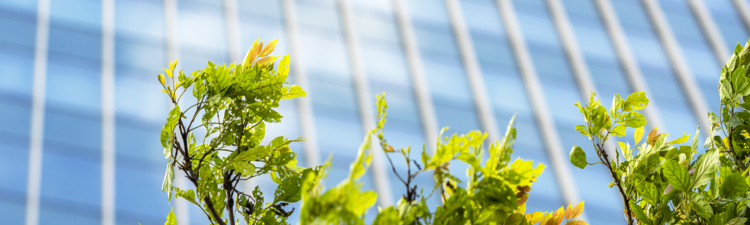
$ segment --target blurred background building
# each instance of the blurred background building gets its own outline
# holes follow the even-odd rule
[[[310,140],[292,145],[304,166],[319,165],[332,154],[333,165],[325,184],[330,187],[344,179],[366,129],[374,124],[375,93],[387,92],[389,108],[386,136],[393,146],[432,149],[440,127],[450,126],[449,134],[480,130],[488,131],[490,139],[501,137],[510,118],[517,113],[518,138],[514,155],[548,165],[528,200],[529,211],[549,211],[573,201],[585,201],[588,224],[622,224],[623,212],[617,190],[606,187],[612,179],[604,168],[581,170],[570,165],[567,152],[574,145],[583,146],[590,155],[594,154],[587,139],[572,129],[582,118],[573,103],[586,100],[593,89],[608,107],[615,92],[624,96],[635,91],[646,91],[651,101],[646,111],[649,127],[678,136],[707,126],[706,112],[719,110],[717,86],[720,69],[737,44],[747,42],[750,11],[747,0],[531,0],[222,0],[0,0],[0,219],[2,224],[160,224],[173,206],[181,224],[207,224],[201,210],[182,201],[167,202],[167,194],[160,191],[166,165],[158,138],[170,105],[155,76],[172,60],[180,58],[178,68],[191,72],[205,67],[208,60],[218,63],[238,62],[258,36],[263,40],[281,39],[275,53],[292,55],[291,83],[302,85],[309,97],[285,101],[280,108],[285,122],[268,126],[267,139],[282,135]],[[366,189],[378,191],[380,206],[396,203],[404,190],[379,154],[363,181]],[[267,197],[274,196],[271,179],[256,179]],[[431,176],[426,174],[419,181],[429,194]],[[465,165],[452,165],[455,174],[463,174]],[[435,195],[429,201],[433,208],[440,201]],[[374,218],[375,208],[367,218]]]

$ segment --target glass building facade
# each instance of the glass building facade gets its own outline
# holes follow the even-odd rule
[[[0,5],[0,218],[2,224],[159,224],[173,206],[180,225],[208,223],[200,209],[184,201],[166,202],[166,194],[160,191],[166,165],[157,139],[170,105],[155,77],[168,62],[180,58],[178,68],[191,72],[205,67],[207,61],[236,64],[255,40],[279,39],[275,54],[290,54],[293,61],[289,81],[306,89],[309,97],[282,101],[279,111],[284,117],[282,124],[268,124],[267,136],[303,137],[310,140],[292,145],[304,166],[315,166],[330,156],[333,163],[324,185],[333,186],[345,178],[366,130],[373,125],[375,95],[386,91],[390,107],[385,136],[394,147],[433,148],[439,128],[450,127],[447,134],[486,130],[492,139],[501,136],[508,121],[515,114],[518,134],[514,155],[548,165],[535,187],[527,206],[532,211],[551,211],[572,201],[586,201],[585,219],[591,224],[622,224],[621,200],[616,190],[606,187],[611,179],[605,170],[581,170],[570,165],[566,154],[573,145],[587,146],[588,140],[572,129],[582,119],[573,102],[585,102],[591,89],[609,106],[613,95],[645,90],[650,97],[649,126],[674,134],[694,133],[697,125],[706,126],[705,113],[719,110],[717,83],[721,67],[738,42],[745,44],[750,26],[750,0],[643,0],[639,1],[587,0],[98,0],[1,0]],[[363,178],[364,188],[380,193],[379,206],[394,204],[406,192],[381,154]],[[269,199],[275,186],[269,178],[259,178],[244,184],[248,190],[258,184]],[[429,192],[433,179],[426,174],[416,181]],[[467,166],[456,162],[450,169],[460,176]],[[428,202],[433,210],[440,200],[434,195]],[[374,206],[367,218],[371,221],[377,211]],[[175,185],[184,186],[188,183],[178,178]],[[406,164],[396,163],[396,168],[405,169]]]

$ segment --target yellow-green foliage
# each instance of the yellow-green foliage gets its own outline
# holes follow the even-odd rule
[[[157,78],[174,107],[168,115],[160,136],[164,155],[168,162],[162,190],[168,192],[170,202],[173,194],[198,206],[212,224],[236,224],[242,221],[247,224],[288,224],[286,220],[296,211],[287,207],[289,203],[303,201],[299,212],[301,224],[365,224],[365,213],[377,202],[377,192],[362,189],[362,183],[358,181],[366,172],[374,154],[384,154],[393,167],[390,155],[400,155],[409,167],[406,176],[397,175],[408,192],[396,205],[380,209],[378,215],[372,215],[375,224],[515,224],[519,225],[542,224],[587,224],[575,218],[583,211],[583,203],[553,212],[526,213],[526,205],[532,186],[544,169],[543,165],[520,159],[511,160],[516,133],[512,119],[502,140],[485,145],[487,134],[476,130],[466,134],[442,137],[447,128],[441,131],[434,154],[428,154],[423,147],[419,161],[411,160],[411,147],[395,149],[386,142],[383,134],[387,107],[384,95],[378,97],[378,126],[366,134],[355,161],[351,164],[349,177],[334,187],[324,191],[321,182],[330,163],[312,168],[297,167],[296,155],[289,147],[290,143],[304,140],[276,137],[264,146],[266,123],[279,123],[283,117],[276,111],[280,100],[306,96],[306,92],[296,85],[286,86],[290,62],[289,56],[269,56],[276,44],[276,40],[264,45],[256,40],[240,65],[218,65],[208,62],[207,68],[186,74],[181,70],[176,71],[177,59]],[[258,186],[249,194],[237,188],[238,182],[259,176],[269,176],[278,186],[274,191],[273,201],[266,203]],[[447,168],[452,163],[464,163],[467,167],[468,180],[462,181]],[[434,185],[419,187],[412,182],[416,176],[432,174]],[[172,183],[176,176],[175,169],[190,182],[191,187],[176,188]],[[185,92],[192,94],[196,103],[183,110],[180,103]],[[425,200],[430,197],[441,198],[442,204],[431,212]],[[176,216],[171,211],[166,224],[176,224]],[[372,146],[374,134],[377,138],[378,146]],[[482,155],[486,153],[490,154],[485,161]]]
[[[668,134],[658,132],[656,128],[650,131],[644,141],[645,117],[635,111],[647,107],[648,101],[643,92],[633,93],[624,100],[617,94],[609,111],[591,96],[590,102],[586,107],[576,104],[584,117],[585,125],[577,125],[575,129],[590,139],[599,160],[612,175],[613,181],[609,187],[617,186],[625,203],[625,215],[628,224],[745,224],[748,217],[750,178],[748,174],[748,161],[750,154],[750,140],[747,135],[750,128],[750,104],[750,81],[747,73],[750,66],[750,45],[742,46],[738,44],[732,56],[722,70],[719,85],[722,112],[717,116],[713,113],[707,114],[712,123],[704,145],[705,152],[699,155],[699,128],[689,144],[690,135],[684,135],[667,141]],[[613,157],[606,152],[604,142],[612,136],[624,137],[626,127],[635,128],[633,143],[620,138]],[[578,146],[574,146],[571,152],[571,163],[583,169],[589,164],[584,151]]]

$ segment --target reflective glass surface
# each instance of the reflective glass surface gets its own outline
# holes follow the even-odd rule
[[[357,1],[351,4],[358,41],[360,45],[360,58],[363,62],[370,87],[370,92],[368,98],[373,99],[372,104],[375,104],[375,95],[386,93],[388,108],[387,121],[384,134],[389,144],[397,149],[411,147],[412,151],[412,158],[417,158],[421,152],[425,139],[417,101],[415,96],[409,67],[401,40],[401,36],[393,5],[386,1]],[[402,182],[391,170],[387,170],[394,198],[392,202],[396,202],[406,194],[406,187]],[[419,186],[427,196],[434,185],[434,181],[428,173],[416,177],[417,181],[411,183]],[[395,167],[402,178],[406,179],[408,168],[401,155],[397,153],[389,154]],[[433,196],[428,199],[428,206],[433,210],[440,200],[437,196]],[[416,167],[412,163],[411,167],[416,171]],[[380,151],[375,154],[384,154]]]
[[[716,25],[720,32],[729,52],[733,52],[734,48],[738,44],[744,45],[748,40],[748,34],[747,27],[743,22],[737,10],[739,9],[733,4],[731,0],[713,0],[709,1],[705,1],[708,9]]]
[[[297,56],[303,63],[309,81],[308,97],[312,103],[318,148],[321,160],[330,157],[331,165],[325,181],[325,186],[332,187],[345,179],[349,173],[349,165],[356,158],[358,150],[364,136],[364,130],[353,80],[353,72],[350,62],[339,7],[335,1],[303,1],[296,1],[298,25],[300,37],[301,56]],[[374,190],[372,171],[368,171],[360,180],[364,185],[363,190]],[[374,207],[370,212],[375,213]]]
[[[40,216],[40,224],[99,224],[101,213],[101,115],[100,99],[101,61],[101,4],[97,1],[81,1],[51,1],[50,10],[50,21],[45,113],[44,118],[44,130]]]
[[[7,224],[21,224],[24,220],[28,171],[28,155],[31,112],[31,101],[36,31],[36,1],[2,1],[0,5],[0,31],[0,56],[0,90],[0,154],[4,156],[0,158],[0,216]]]
[[[700,26],[697,16],[694,15],[687,2],[676,0],[660,0],[661,7],[670,25],[671,29],[677,40],[694,78],[700,86],[700,90],[708,104],[710,111],[715,112],[720,112],[720,99],[717,87],[718,80],[721,70],[721,66],[716,59],[716,55],[712,50],[707,39]],[[722,64],[726,61],[722,60]],[[722,59],[727,57],[721,57]]]
[[[534,64],[543,89],[548,106],[552,113],[557,131],[561,139],[565,153],[575,145],[582,146],[588,154],[595,154],[588,139],[573,129],[575,125],[582,123],[582,117],[576,107],[570,104],[576,102],[585,102],[579,93],[576,79],[565,53],[551,14],[545,2],[540,0],[533,1],[514,1],[515,9]],[[586,210],[588,218],[592,224],[603,224],[612,223],[611,218],[621,215],[613,203],[619,201],[616,190],[607,188],[610,177],[606,170],[582,170],[567,163],[575,179],[575,184],[581,198],[588,206]]]
[[[163,150],[159,144],[159,134],[164,124],[164,119],[171,107],[166,95],[161,92],[162,88],[155,78],[156,74],[164,72],[160,69],[168,66],[166,51],[165,24],[163,2],[140,0],[117,0],[115,7],[115,99],[116,115],[115,119],[116,179],[116,219],[118,224],[155,224],[164,221],[164,215],[169,213],[170,207],[167,201],[167,194],[159,189],[163,181],[166,161],[162,154]]]
[[[503,132],[511,118],[515,115],[515,126],[518,132],[513,157],[520,157],[526,160],[533,160],[535,164],[551,165],[538,129],[521,74],[516,65],[515,55],[508,41],[506,30],[497,5],[493,0],[484,0],[480,1],[462,1],[463,12],[485,80],[485,84],[494,110],[498,128]],[[527,211],[548,211],[551,205],[563,205],[562,199],[557,182],[549,165],[544,173],[533,186],[533,191],[527,203]]]
[[[684,133],[690,134],[695,132],[698,124],[696,118],[680,85],[666,53],[642,4],[636,1],[612,1],[614,7],[630,46],[652,95],[650,102],[656,103],[665,127],[660,127],[659,132],[671,133],[675,136]]]
[[[409,0],[408,6],[421,55],[429,89],[438,121],[438,127],[450,127],[446,135],[469,133],[469,131],[481,129],[480,122],[477,116],[474,103],[462,60],[450,21],[447,9],[443,1],[417,0]]]

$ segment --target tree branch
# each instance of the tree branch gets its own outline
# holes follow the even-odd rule
[[[223,221],[214,207],[213,203],[212,202],[208,196],[205,196],[203,200],[209,210],[209,211],[214,218],[215,221],[220,225],[227,225]]]

